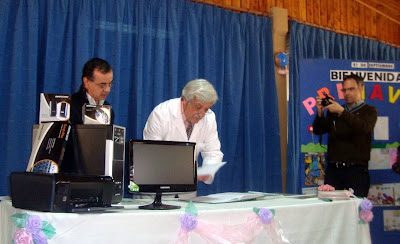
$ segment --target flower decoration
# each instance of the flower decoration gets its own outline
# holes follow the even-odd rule
[[[190,201],[186,207],[185,210],[185,214],[182,216],[181,221],[181,228],[187,231],[191,231],[191,230],[195,229],[198,223],[197,218],[198,213],[196,208],[192,201]]]
[[[265,224],[269,224],[272,220],[275,214],[275,210],[271,210],[267,208],[258,208],[254,207],[253,210],[259,217],[260,218],[262,223]]]
[[[26,244],[33,243],[32,234],[28,232],[24,229],[19,229],[14,235],[13,242],[17,244],[21,243],[22,244]]]
[[[368,223],[372,221],[374,216],[373,215],[372,211],[371,211],[373,206],[371,202],[366,198],[365,197],[361,203],[360,202],[359,210],[360,224],[364,224]]]
[[[288,74],[287,63],[288,65],[288,58],[287,54],[281,51],[277,51],[274,56],[275,60],[275,63],[278,68],[278,70],[277,72],[282,75]]]
[[[319,191],[335,191],[335,188],[332,186],[328,184],[323,184],[325,185],[320,185],[318,188]]]
[[[360,206],[362,210],[364,210],[368,211],[372,210],[373,206],[371,202],[371,201],[366,198],[363,198],[365,199],[361,202]]]
[[[27,220],[25,224],[25,229],[29,232],[35,234],[39,232],[41,230],[42,226],[42,222],[39,216],[35,215],[31,215]]]
[[[185,213],[181,219],[181,227],[187,231],[191,231],[191,230],[195,229],[198,223],[197,220],[197,216],[194,215],[189,213]]]
[[[12,244],[48,244],[47,240],[52,238],[56,233],[55,229],[50,223],[46,221],[42,221],[40,217],[36,215],[22,214],[15,214],[10,217],[15,225],[20,228],[14,235]]]

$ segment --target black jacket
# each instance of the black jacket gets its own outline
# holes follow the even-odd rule
[[[327,161],[353,162],[365,165],[367,165],[370,158],[371,145],[372,139],[372,134],[377,118],[377,112],[376,108],[365,103],[364,103],[349,111],[345,109],[340,116],[328,112],[326,117],[316,117],[313,124],[313,132],[318,135],[328,133],[328,152]]]
[[[82,107],[85,103],[89,103],[89,102],[86,96],[86,92],[85,90],[81,88],[78,92],[74,93],[71,97],[70,116],[70,120],[71,124],[83,124],[82,113]],[[114,113],[112,109],[111,110],[111,124],[115,123],[114,122]],[[104,105],[109,105],[111,104],[106,101],[105,100]]]

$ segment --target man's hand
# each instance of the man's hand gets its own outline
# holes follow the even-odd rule
[[[318,115],[320,117],[322,117],[323,111],[324,109],[328,109],[331,113],[335,113],[339,115],[340,116],[344,109],[341,105],[333,100],[328,98],[328,101],[332,104],[328,104],[330,105],[324,107],[321,103],[322,102],[322,98],[318,96],[316,98],[316,103]]]
[[[316,98],[317,111],[318,117],[322,117],[324,108],[321,103],[322,102],[322,98],[318,96]]]
[[[331,113],[335,113],[339,115],[339,117],[344,110],[344,108],[338,103],[333,100],[329,99],[329,100],[331,103],[331,104],[325,107],[324,108],[329,110]]]
[[[203,182],[204,182],[210,179],[211,177],[211,175],[199,175],[201,176],[197,176],[197,180]]]

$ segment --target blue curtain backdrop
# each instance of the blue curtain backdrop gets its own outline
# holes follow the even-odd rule
[[[162,101],[179,96],[182,88],[189,81],[196,78],[205,78],[215,85],[220,98],[213,109],[216,113],[224,160],[228,162],[218,173],[213,184],[208,186],[200,184],[199,194],[229,191],[245,191],[250,190],[274,192],[281,191],[281,175],[277,97],[275,83],[270,19],[246,14],[239,14],[209,6],[181,0],[65,0],[61,1],[1,0],[0,5],[0,45],[2,52],[0,59],[1,78],[0,105],[0,195],[7,195],[9,191],[8,177],[12,171],[25,171],[31,149],[32,125],[38,122],[39,93],[75,93],[81,84],[81,69],[87,60],[96,56],[108,60],[113,67],[115,84],[108,98],[116,113],[115,124],[127,127],[127,139],[142,138],[142,131],[148,116],[153,108]]]
[[[314,58],[325,59],[350,59],[373,60],[385,60],[400,61],[400,48],[396,48],[379,42],[363,38],[338,34],[330,31],[308,26],[292,21],[290,25],[290,60],[289,64],[290,74],[288,113],[288,136],[287,163],[287,176],[286,191],[289,193],[301,193],[301,186],[300,177],[304,172],[300,172],[299,160],[300,156],[299,127],[299,113],[300,109],[299,90],[299,63],[300,59],[310,59]]]

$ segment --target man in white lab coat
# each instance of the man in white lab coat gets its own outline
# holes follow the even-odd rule
[[[196,161],[200,152],[203,159],[203,165],[221,162],[224,154],[220,151],[221,146],[218,136],[217,125],[215,115],[211,108],[218,100],[218,96],[214,88],[211,83],[204,79],[197,79],[191,81],[183,88],[181,97],[165,101],[154,108],[147,121],[143,133],[143,138],[146,140],[185,141],[196,142],[196,153],[195,157]],[[198,180],[209,184],[213,183],[214,175],[207,175],[203,176],[198,176]]]

